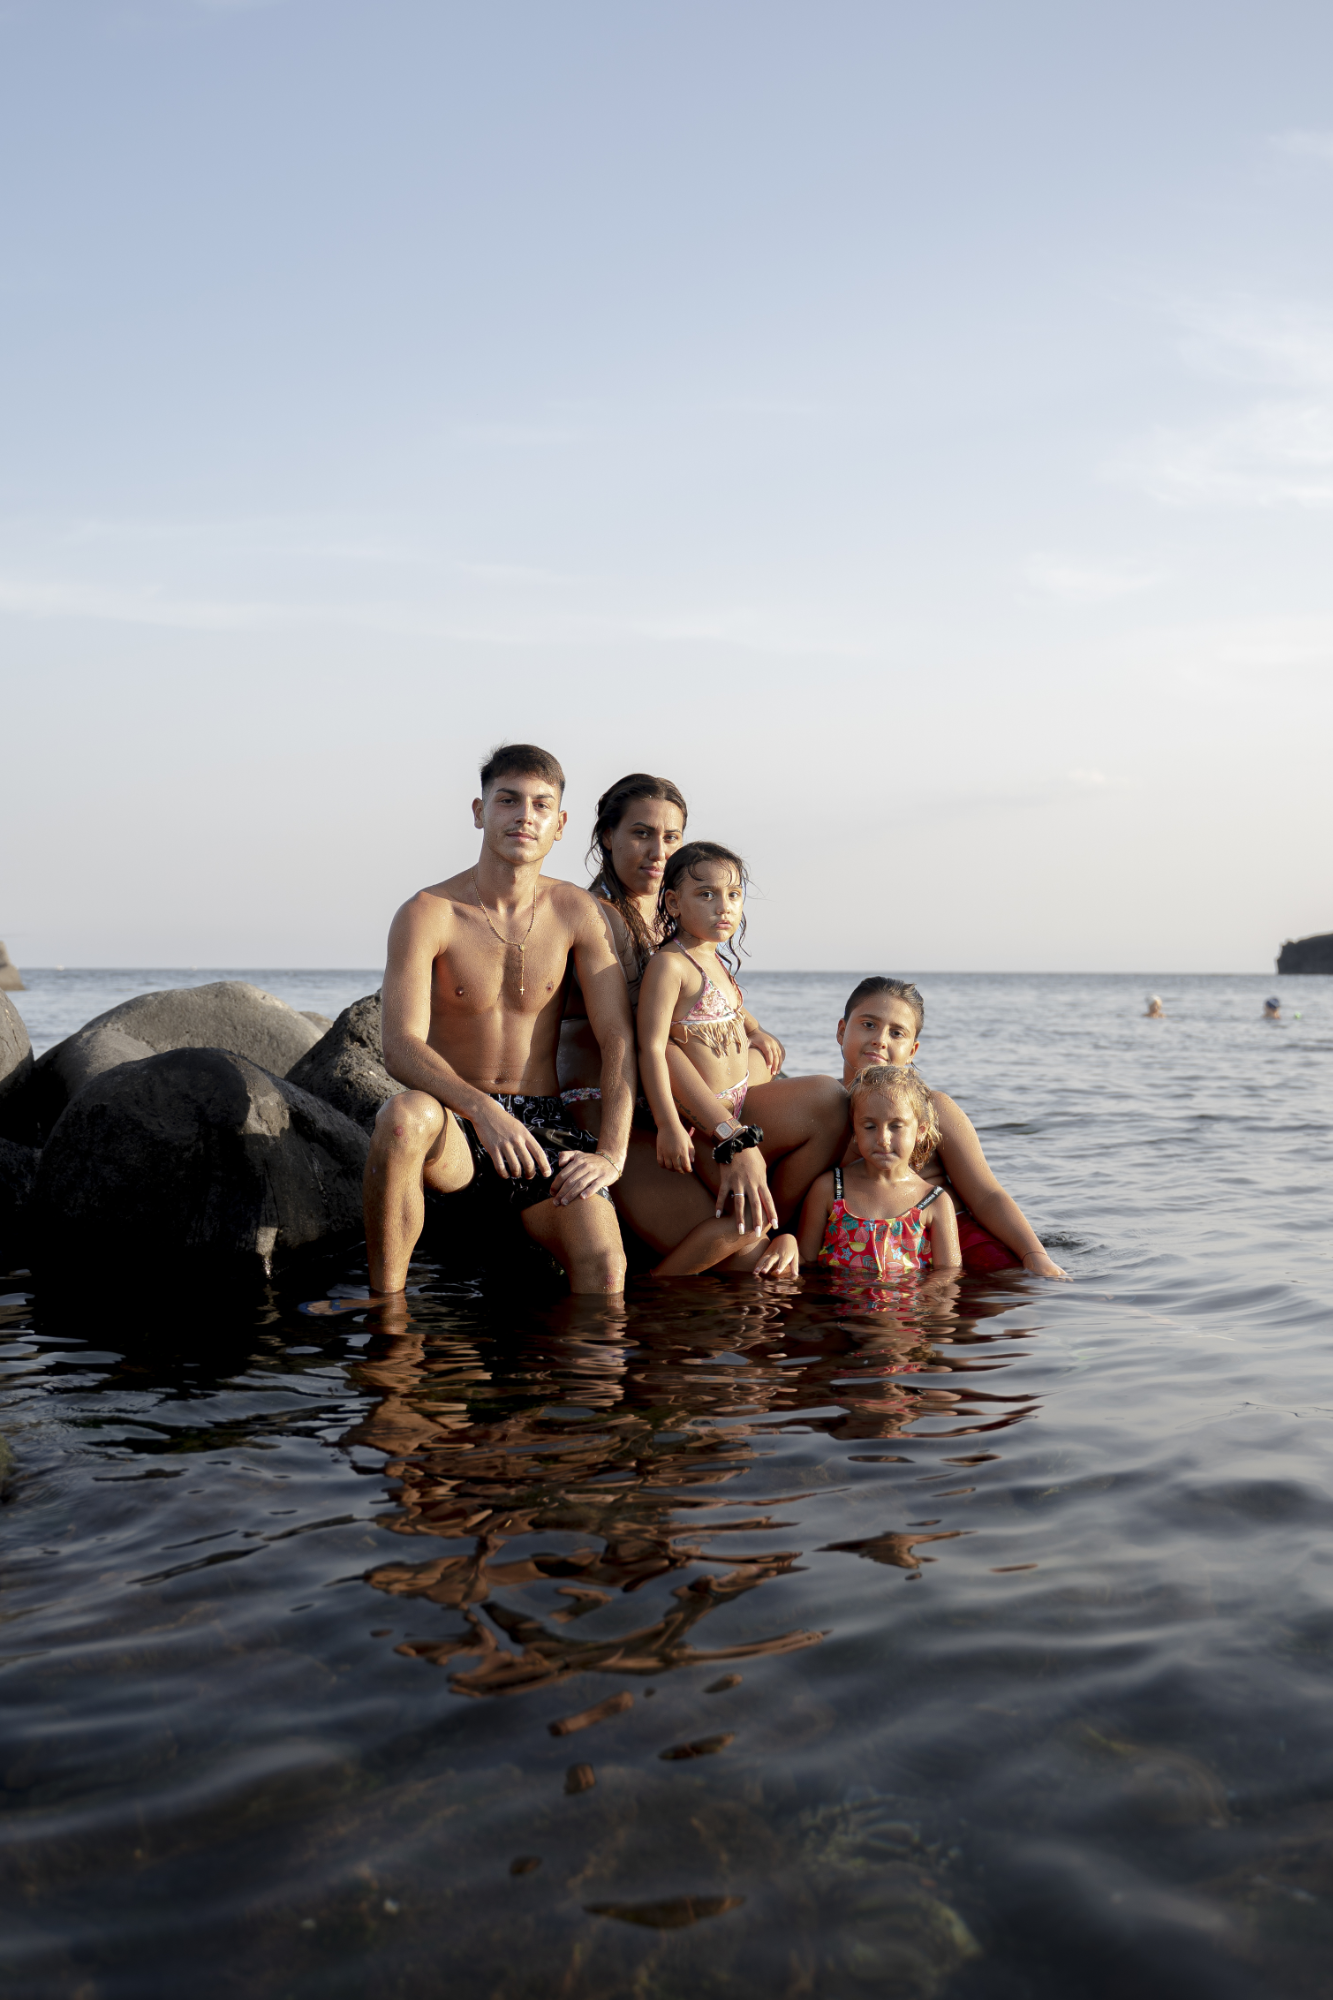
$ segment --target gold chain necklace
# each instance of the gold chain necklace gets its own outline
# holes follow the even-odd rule
[[[508,940],[497,930],[482,899],[475,870],[470,873],[478,905],[494,937],[508,950],[513,949],[519,953],[519,979],[518,992],[521,999],[525,993],[525,950],[535,922],[537,894],[535,887],[529,924],[523,940],[519,942]]]

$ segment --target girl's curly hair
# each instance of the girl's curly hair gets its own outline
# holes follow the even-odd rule
[[[890,1065],[870,1065],[858,1072],[849,1089],[849,1099],[853,1112],[859,1098],[874,1093],[882,1094],[892,1101],[908,1104],[917,1119],[920,1130],[910,1161],[911,1167],[916,1171],[929,1160],[938,1147],[940,1136],[938,1120],[926,1085],[914,1068]]]

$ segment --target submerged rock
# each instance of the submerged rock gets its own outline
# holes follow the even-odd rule
[[[39,1157],[37,1150],[0,1138],[0,1273],[25,1264],[28,1259],[31,1204]]]
[[[381,1038],[381,998],[378,992],[360,999],[343,1011],[327,1033],[288,1072],[291,1081],[329,1102],[369,1132],[383,1103],[403,1088],[384,1068]]]
[[[34,1067],[30,1041],[25,1025],[16,1007],[0,991],[0,1130],[8,1130],[7,1111],[19,1101],[19,1096],[31,1077]]]
[[[93,1079],[122,1064],[183,1048],[227,1050],[274,1074],[284,1076],[319,1039],[317,1028],[287,1003],[244,981],[217,981],[197,987],[141,994],[98,1016],[41,1057],[14,1108],[23,1118],[7,1127],[15,1137],[38,1141],[46,1136],[71,1100]]]
[[[0,941],[0,992],[25,990],[23,981],[17,967],[12,962],[3,941]]]
[[[60,1117],[41,1156],[33,1200],[35,1250],[41,1262],[58,1275],[72,1251],[82,1262],[113,1256],[150,1269],[185,1265],[241,1275],[264,1272],[296,1251],[353,1241],[361,1231],[361,1175],[368,1144],[364,1133],[334,1108],[244,1058],[221,1049],[184,1048],[128,1062],[87,1082]]]

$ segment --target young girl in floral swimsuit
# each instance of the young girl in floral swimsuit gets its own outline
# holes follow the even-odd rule
[[[922,1179],[917,1169],[930,1159],[939,1141],[938,1125],[926,1087],[911,1069],[879,1064],[859,1072],[849,1089],[852,1125],[859,1161],[822,1174],[814,1183],[803,1205],[798,1236],[800,1258],[872,1279],[962,1266],[954,1202],[945,1190]]]

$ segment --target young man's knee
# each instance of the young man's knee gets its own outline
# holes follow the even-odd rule
[[[373,1142],[379,1150],[424,1155],[438,1138],[447,1115],[438,1101],[422,1091],[405,1091],[388,1100],[377,1115]]]

